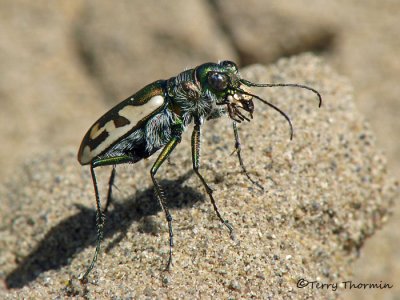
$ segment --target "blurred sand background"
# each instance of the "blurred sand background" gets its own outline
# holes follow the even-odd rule
[[[386,153],[392,175],[400,177],[400,143],[397,135],[400,130],[399,99],[400,62],[397,58],[400,48],[400,2],[392,0],[378,1],[367,0],[363,1],[256,1],[223,0],[197,1],[147,1],[144,6],[141,1],[0,1],[0,71],[0,123],[2,130],[0,137],[0,179],[4,182],[22,162],[31,160],[39,153],[57,152],[68,147],[78,147],[83,134],[96,118],[111,106],[153,80],[170,77],[184,69],[208,61],[228,59],[238,62],[241,67],[256,63],[267,65],[281,58],[306,52],[314,52],[323,58],[339,73],[348,77],[354,88],[354,97],[358,109],[370,123],[380,149]],[[361,250],[360,258],[353,266],[354,277],[360,282],[391,281],[400,277],[400,238],[397,231],[400,226],[400,207],[396,206],[392,216],[384,228],[369,239]],[[373,299],[380,296],[380,290],[345,291],[342,297],[348,299]],[[400,299],[400,294],[386,294],[387,299]]]

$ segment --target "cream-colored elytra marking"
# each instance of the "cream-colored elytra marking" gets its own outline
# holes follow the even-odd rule
[[[103,130],[99,130],[99,123],[95,123],[97,124],[93,125],[90,131],[90,138],[93,139],[97,137]]]
[[[145,117],[153,112],[164,104],[164,97],[160,95],[156,95],[144,104],[139,106],[127,105],[122,108],[118,113],[119,115],[128,119],[130,123],[120,127],[116,127],[113,120],[108,121],[103,127],[99,127],[99,123],[96,123],[92,128],[89,135],[91,139],[94,139],[100,135],[104,131],[108,132],[108,137],[103,141],[95,148],[91,151],[89,146],[87,144],[83,149],[81,159],[82,164],[89,163],[92,159],[100,154],[109,147],[122,136],[128,132],[137,125],[137,123]]]

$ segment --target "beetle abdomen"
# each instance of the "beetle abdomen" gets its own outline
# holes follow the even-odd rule
[[[100,158],[117,157],[126,155],[132,158],[132,162],[136,162],[143,158],[146,158],[150,156],[165,145],[171,138],[171,128],[174,121],[174,114],[167,108],[162,111],[154,115],[137,128],[130,134],[116,143],[105,152],[98,157]]]
[[[101,156],[113,157],[117,155],[117,152],[113,151],[114,147],[127,149],[126,143],[134,143],[138,139],[143,128],[143,123],[155,116],[161,110],[165,103],[165,81],[159,81],[149,85],[132,96],[123,101],[101,117],[98,121],[93,124],[84,137],[78,152],[78,160],[82,165],[90,163],[94,159]]]

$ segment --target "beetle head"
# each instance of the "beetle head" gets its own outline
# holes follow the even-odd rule
[[[226,105],[228,113],[231,119],[238,122],[245,120],[250,122],[254,109],[253,98],[254,98],[271,107],[277,111],[287,120],[290,127],[290,138],[293,138],[293,127],[290,118],[281,109],[269,102],[250,92],[247,87],[295,87],[305,89],[315,93],[318,97],[320,107],[322,103],[322,97],[318,91],[305,85],[288,83],[254,83],[240,77],[237,65],[230,61],[222,61],[217,64],[213,63],[207,63],[197,67],[195,72],[196,78],[200,83],[202,87],[206,88],[216,100],[216,105]],[[248,112],[249,117],[243,114],[242,111]]]
[[[241,81],[241,78],[236,64],[230,61],[222,61],[217,64],[205,64],[199,67],[196,73],[200,80],[201,84],[207,88],[216,97],[216,105],[226,105],[230,118],[238,122],[245,121],[243,120],[250,121],[254,110],[253,97],[249,92],[249,91]]]

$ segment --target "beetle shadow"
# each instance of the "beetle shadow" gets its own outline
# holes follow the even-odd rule
[[[10,273],[7,276],[5,280],[8,288],[21,288],[37,278],[43,272],[54,269],[59,269],[64,266],[69,265],[72,259],[85,248],[96,244],[95,209],[90,209],[80,205],[76,206],[81,210],[78,213],[62,221],[50,230],[31,253],[19,262],[17,267]],[[138,222],[144,217],[157,214],[161,209],[153,191],[153,186],[143,191],[139,191],[125,200],[120,202],[112,201],[111,208],[106,214],[106,221],[104,233],[104,238],[112,236],[117,232],[120,234],[112,241],[103,249],[109,250],[116,245],[122,240],[132,222]],[[204,196],[193,188],[181,186],[192,175],[192,171],[189,171],[175,180],[161,180],[160,182],[166,195],[169,208],[182,208],[190,206],[199,201],[204,201]]]

